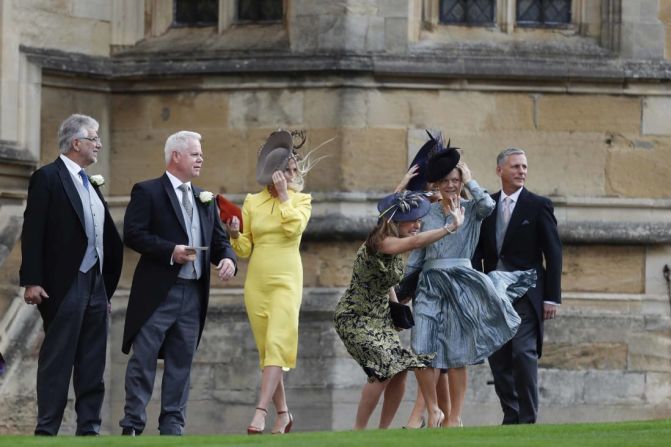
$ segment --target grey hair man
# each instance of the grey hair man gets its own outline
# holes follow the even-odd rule
[[[133,350],[127,366],[125,379],[126,399],[123,418],[120,422],[123,435],[138,435],[144,431],[146,424],[146,406],[151,398],[158,357],[164,358],[161,398],[161,409],[158,428],[161,435],[181,435],[184,431],[192,361],[203,330],[208,305],[210,276],[209,264],[216,266],[220,280],[229,280],[236,273],[236,257],[222,228],[212,195],[191,183],[200,173],[203,162],[203,153],[198,132],[181,131],[169,136],[165,144],[166,172],[162,177],[134,184],[124,220],[124,243],[141,255],[134,274],[125,321],[122,350],[126,354]]]
[[[538,283],[513,305],[523,321],[514,338],[489,357],[489,364],[494,377],[495,387],[503,412],[503,424],[536,423],[538,411],[538,387],[537,368],[538,360],[542,354],[544,321],[554,319],[558,314],[561,296],[562,248],[551,200],[530,192],[525,186],[528,167],[525,151],[517,148],[509,148],[498,154],[496,172],[501,180],[501,190],[491,196],[497,204],[493,213],[483,221],[474,264],[486,273],[495,270],[511,271],[535,269]]]
[[[75,410],[77,414],[77,435],[97,435],[101,425],[101,410],[104,394],[103,374],[105,367],[109,308],[109,301],[117,286],[122,266],[123,246],[100,189],[104,181],[101,176],[89,177],[84,169],[96,162],[102,147],[98,122],[89,116],[74,114],[63,121],[58,132],[59,155],[57,159],[34,172],[30,180],[22,234],[22,261],[20,269],[20,284],[25,287],[24,300],[29,305],[37,305],[42,318],[45,335],[38,358],[37,384],[38,412],[35,435],[56,435],[60,429],[71,376],[75,393]]]

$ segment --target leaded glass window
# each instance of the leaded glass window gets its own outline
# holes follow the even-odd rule
[[[493,24],[495,20],[495,6],[496,0],[441,0],[439,8],[439,16],[440,23],[451,24],[473,24],[477,25],[488,24]]]
[[[281,21],[283,17],[283,0],[238,0],[238,21],[252,21],[256,22],[271,21]]]
[[[216,25],[218,21],[218,16],[219,0],[175,0],[174,5],[174,22],[176,25],[193,26],[203,26]]]
[[[571,0],[517,0],[517,24],[522,26],[526,25],[530,26],[547,25],[553,26],[567,24],[571,23]]]

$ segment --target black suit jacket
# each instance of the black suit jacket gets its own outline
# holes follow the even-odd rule
[[[135,184],[131,193],[131,199],[126,211],[124,222],[124,241],[127,246],[141,254],[133,278],[125,322],[122,351],[128,353],[135,337],[144,324],[165,298],[177,279],[182,264],[169,264],[175,246],[179,244],[188,245],[188,235],[182,212],[180,202],[168,177],[165,173],[162,177]],[[206,260],[216,265],[224,258],[230,258],[236,264],[236,256],[222,227],[213,200],[208,204],[203,203],[197,198],[202,189],[192,186],[194,208],[200,215],[202,245],[210,247],[203,255]],[[209,298],[210,270],[207,262],[203,262],[202,274],[199,282],[201,289],[201,308],[199,341],[203,331]]]
[[[522,270],[535,269],[537,273],[537,285],[526,292],[535,310],[539,323],[539,330],[537,342],[539,357],[542,353],[543,327],[542,310],[544,301],[561,302],[562,251],[552,202],[547,198],[534,194],[523,187],[511,216],[501,249],[500,258],[510,270]],[[497,204],[494,212],[483,221],[480,237],[474,260],[475,267],[487,273],[496,269],[499,258],[496,241],[496,229],[500,192],[491,196]]]
[[[71,175],[63,161],[58,157],[54,162],[44,166],[33,173],[30,180],[22,233],[22,261],[20,269],[20,282],[21,286],[34,285],[42,286],[50,297],[37,306],[43,319],[45,332],[53,319],[65,295],[75,279],[86,250],[87,242],[82,203]],[[107,204],[98,188],[91,185],[103,203],[105,210],[103,241],[104,256],[103,263],[103,277],[108,298],[111,298],[116,289],[121,272],[123,257],[123,244],[108,210]]]

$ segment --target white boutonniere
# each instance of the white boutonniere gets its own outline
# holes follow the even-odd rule
[[[93,175],[89,177],[89,180],[91,184],[97,187],[100,187],[104,185],[105,181],[104,177],[101,175]]]
[[[207,204],[209,205],[212,201],[214,197],[214,193],[207,191],[203,191],[199,193],[199,199],[202,203]]]

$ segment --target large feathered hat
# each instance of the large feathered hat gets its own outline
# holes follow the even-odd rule
[[[432,181],[427,178],[427,174],[429,159],[435,155],[448,149],[459,149],[450,147],[450,142],[448,139],[447,149],[441,134],[439,133],[435,136],[426,130],[429,139],[419,150],[412,161],[410,167],[417,165],[417,171],[415,176],[408,182],[407,189],[413,191],[425,191],[426,187],[426,183]]]
[[[379,213],[379,218],[399,222],[414,221],[422,217],[428,213],[430,208],[430,203],[422,193],[415,192],[406,190],[406,191],[391,194],[383,198],[378,202],[377,206]]]
[[[291,132],[284,130],[279,130],[272,133],[268,138],[260,150],[258,156],[256,170],[256,181],[263,186],[271,185],[273,183],[272,179],[272,175],[276,170],[284,171],[288,164],[289,160],[293,155],[293,142]]]
[[[458,147],[450,147],[450,143],[449,139],[447,145],[443,150],[433,153],[428,159],[426,173],[426,181],[431,182],[435,182],[442,179],[450,173],[457,165],[460,159],[460,153],[457,151]]]

